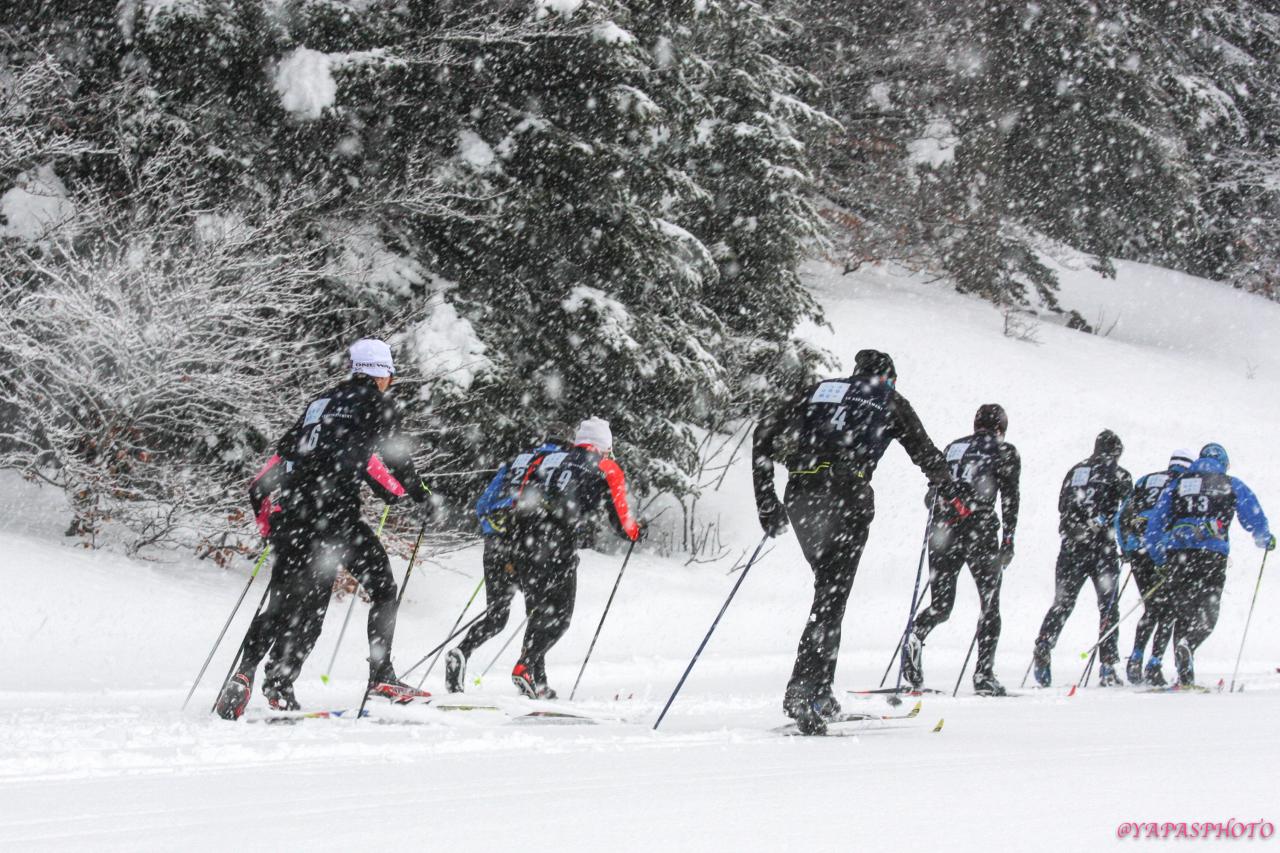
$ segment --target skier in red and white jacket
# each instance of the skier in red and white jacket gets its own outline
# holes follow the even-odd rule
[[[362,339],[351,347],[352,377],[311,400],[292,428],[278,441],[276,453],[250,485],[250,499],[261,531],[275,555],[268,603],[254,619],[246,635],[239,666],[222,690],[214,710],[225,719],[238,719],[247,704],[258,664],[267,657],[263,692],[273,709],[298,710],[293,684],[321,631],[336,573],[342,566],[358,580],[372,601],[368,621],[370,693],[401,702],[430,696],[398,682],[390,660],[397,613],[397,588],[385,550],[361,516],[361,486],[366,483],[386,502],[393,503],[407,497],[430,509],[430,491],[418,475],[400,437],[395,405],[386,393],[395,371],[389,346],[380,340]]]
[[[633,515],[628,502],[625,474],[612,457],[613,438],[607,421],[591,417],[580,424],[571,449],[543,454],[529,464],[514,507],[515,529],[512,536],[513,561],[526,604],[528,619],[521,655],[512,673],[513,683],[529,698],[555,698],[555,692],[546,685],[545,656],[569,628],[576,596],[577,547],[580,533],[604,507],[617,533],[633,542],[640,540],[644,528]]]

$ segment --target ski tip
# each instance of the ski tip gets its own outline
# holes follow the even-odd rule
[[[940,718],[939,720],[932,730],[932,733],[938,733],[942,731],[945,722],[945,718]]]
[[[1068,698],[1075,696],[1077,692],[1077,685],[1072,685],[1067,695]]]
[[[1088,657],[1089,653],[1087,652],[1084,652],[1080,653],[1080,659],[1085,661]]]
[[[327,686],[330,680],[328,674],[321,674],[320,678],[323,684]]]
[[[919,715],[921,711],[922,707],[922,701],[918,700],[915,704],[911,710],[906,716],[909,718],[913,718]]]

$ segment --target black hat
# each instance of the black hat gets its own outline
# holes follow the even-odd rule
[[[896,370],[892,359],[888,354],[875,350],[865,349],[858,352],[855,358],[854,375],[880,376],[890,380],[896,380]]]
[[[1095,441],[1094,454],[1098,456],[1117,459],[1122,455],[1124,446],[1119,436],[1110,430],[1103,430],[1097,437]]]
[[[996,432],[1002,434],[1007,433],[1008,417],[1003,407],[998,404],[991,403],[982,405],[977,409],[974,419],[974,432],[985,431]]]
[[[557,420],[548,423],[545,433],[545,441],[567,447],[570,443],[576,429],[566,422]]]

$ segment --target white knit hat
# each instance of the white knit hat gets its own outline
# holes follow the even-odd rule
[[[575,445],[590,444],[605,452],[612,450],[613,441],[609,422],[600,418],[593,417],[583,420],[579,426],[574,441]]]
[[[1169,462],[1170,466],[1178,466],[1190,468],[1197,458],[1190,450],[1184,449],[1177,449],[1172,454]]]
[[[378,378],[389,377],[395,373],[391,350],[388,344],[381,340],[365,338],[357,341],[350,346],[351,369],[352,373],[363,374]]]

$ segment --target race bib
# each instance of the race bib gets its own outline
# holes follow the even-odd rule
[[[311,425],[319,422],[330,401],[329,398],[322,398],[312,402],[306,411],[304,418],[304,425]]]
[[[1084,466],[1073,470],[1070,482],[1070,485],[1074,487],[1082,487],[1088,485],[1091,472],[1091,467]]]
[[[1178,485],[1178,495],[1197,495],[1201,493],[1202,479],[1197,477],[1191,478],[1183,478]]]
[[[820,384],[811,397],[810,403],[824,403],[837,404],[842,402],[850,387],[850,382],[828,381]]]
[[[946,461],[951,462],[956,462],[961,460],[968,449],[970,445],[966,442],[961,442],[952,445],[947,448],[946,455]]]

